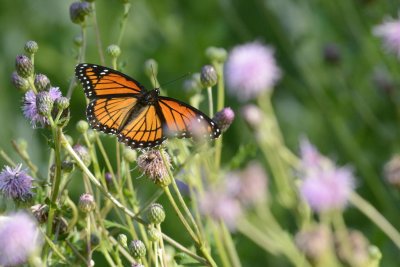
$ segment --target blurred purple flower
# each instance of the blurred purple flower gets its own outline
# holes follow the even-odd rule
[[[243,117],[245,121],[249,124],[249,126],[255,129],[256,129],[262,124],[263,118],[264,115],[259,107],[253,104],[246,104],[241,110],[242,117]]]
[[[395,20],[390,18],[389,18],[381,24],[373,28],[373,34],[383,39],[383,42],[385,47],[388,51],[393,52],[399,57],[400,57],[400,19]]]
[[[270,90],[281,77],[281,71],[277,65],[274,57],[274,53],[273,49],[259,42],[253,42],[234,47],[230,53],[226,66],[226,76],[228,85],[231,93],[237,96],[239,100],[244,101],[254,98],[265,91]]]
[[[37,98],[35,93],[31,90],[30,90],[25,94],[23,104],[23,113],[26,118],[29,119],[33,127],[37,127],[38,123],[41,127],[43,127],[49,124],[47,118],[39,114],[37,106]],[[49,90],[49,94],[50,98],[54,101],[62,96],[62,95],[58,87],[51,87]]]
[[[315,212],[323,212],[333,210],[340,210],[344,209],[348,201],[348,199],[355,186],[353,174],[350,168],[344,167],[340,168],[336,166],[328,159],[319,154],[319,152],[307,141],[303,141],[301,146],[302,168],[303,173],[302,174],[303,182],[300,187],[300,193],[303,198]]]
[[[233,110],[229,107],[226,107],[221,110],[217,112],[213,118],[213,119],[221,129],[222,132],[224,132],[229,128],[233,121],[235,117],[235,114]]]
[[[235,229],[236,222],[242,211],[239,201],[232,195],[225,191],[219,190],[211,190],[206,192],[203,196],[201,196],[199,205],[201,213],[205,215],[209,216],[215,220],[222,220],[231,230]]]
[[[17,213],[6,216],[0,216],[0,265],[5,266],[13,266],[22,264],[27,261],[28,258],[31,254],[40,249],[41,245],[43,244],[40,232],[34,219],[30,216],[22,212]]]
[[[268,178],[265,171],[259,162],[250,162],[241,174],[241,184],[239,192],[238,199],[245,204],[253,204],[265,200],[267,194]]]
[[[23,164],[19,164],[14,168],[8,167],[10,166],[5,166],[5,167],[0,174],[0,192],[6,197],[16,200],[24,201],[29,200],[32,196],[32,182],[33,178],[28,175],[24,170],[21,170]]]

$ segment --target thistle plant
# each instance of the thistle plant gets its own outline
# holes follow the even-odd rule
[[[182,120],[193,138],[177,139],[169,136],[155,147],[132,149],[123,144],[123,126],[134,119],[146,106],[136,94],[128,96],[137,101],[126,117],[118,117],[119,109],[113,110],[115,103],[109,103],[105,109],[111,118],[101,124],[119,137],[109,137],[90,127],[96,122],[91,116],[102,116],[96,107],[84,118],[85,103],[98,106],[104,97],[96,95],[83,100],[82,88],[90,88],[73,77],[74,64],[68,62],[71,72],[62,74],[68,85],[61,84],[39,64],[50,46],[31,40],[22,45],[14,63],[6,63],[15,68],[10,74],[12,85],[17,88],[22,100],[20,111],[33,134],[45,140],[40,147],[46,158],[46,164],[33,151],[34,145],[18,137],[10,142],[14,151],[0,149],[0,157],[3,163],[0,173],[0,266],[28,266],[213,266],[234,267],[275,265],[279,266],[379,266],[387,251],[372,237],[378,233],[396,250],[400,249],[400,233],[393,225],[392,218],[359,193],[364,178],[369,187],[378,189],[372,193],[383,203],[388,203],[381,184],[374,179],[365,163],[357,161],[361,155],[333,111],[333,103],[318,87],[307,64],[294,58],[294,66],[307,77],[303,82],[308,84],[315,99],[324,101],[329,124],[354,161],[337,160],[326,148],[319,150],[312,137],[293,137],[282,130],[284,116],[280,114],[276,95],[282,84],[297,84],[288,77],[290,71],[279,56],[279,47],[258,40],[227,47],[209,46],[201,56],[204,63],[183,82],[182,90],[189,98],[183,101],[203,111],[222,135],[216,141],[203,138],[204,133]],[[90,62],[127,73],[134,67],[127,55],[130,44],[124,38],[141,25],[130,25],[131,4],[127,1],[118,1],[120,17],[102,17],[97,8],[99,1],[75,1],[69,6],[70,28],[78,33],[70,42],[75,64]],[[368,33],[382,39],[388,52],[399,55],[399,22],[392,19],[372,28]],[[153,87],[159,87],[167,68],[154,52],[153,58],[145,59],[136,51],[138,67]],[[320,50],[321,62],[338,72],[345,59],[341,46],[325,41]],[[388,187],[399,188],[400,157],[395,153],[382,169]],[[120,97],[119,90],[123,90],[123,82],[110,75],[98,90],[116,90],[114,96]],[[361,217],[375,233],[363,232],[353,220],[355,216]],[[159,129],[166,130],[166,116],[179,120],[171,110],[171,115],[161,116]],[[166,85],[159,89],[162,95],[175,95]],[[107,32],[104,21],[115,26],[115,32]],[[93,74],[96,85],[105,73]],[[367,112],[368,121],[374,121],[374,116]],[[153,103],[156,114],[161,107]],[[254,261],[246,255],[258,255]],[[117,121],[122,127],[111,128]],[[133,127],[129,131],[144,132]],[[116,88],[107,88],[113,81]],[[144,118],[152,117],[149,111]]]

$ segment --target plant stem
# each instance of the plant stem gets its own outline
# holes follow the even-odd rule
[[[214,112],[213,103],[212,89],[210,85],[209,87],[207,87],[208,102],[209,110],[209,117],[212,118],[213,116],[213,110]]]

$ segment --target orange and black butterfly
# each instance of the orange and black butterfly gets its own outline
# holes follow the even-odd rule
[[[222,131],[215,122],[196,108],[172,98],[161,96],[158,88],[148,91],[139,82],[124,74],[109,68],[87,63],[76,65],[75,74],[83,86],[85,94],[90,101],[86,111],[87,118],[92,128],[117,136],[119,141],[133,148],[140,148],[153,147],[161,144],[167,137],[188,138],[199,133],[211,139],[218,138]]]

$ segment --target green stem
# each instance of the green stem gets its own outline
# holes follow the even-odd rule
[[[86,214],[86,239],[87,259],[87,266],[91,266],[91,257],[92,259],[91,252],[91,231],[90,218],[89,214]]]
[[[232,266],[235,267],[240,267],[242,266],[238,255],[231,236],[226,226],[223,222],[220,222],[219,226],[222,231],[222,237],[223,239],[229,254],[230,258],[232,262]]]
[[[388,238],[392,240],[395,245],[400,249],[400,234],[393,225],[369,203],[356,193],[352,193],[349,200],[351,204],[361,211],[366,216],[374,223],[386,234]]]
[[[127,19],[130,10],[131,4],[129,3],[124,3],[124,12],[120,25],[120,32],[118,38],[117,45],[120,46],[121,44],[123,35],[125,31]]]
[[[209,117],[212,118],[213,116],[213,110],[214,110],[213,106],[213,102],[212,89],[210,85],[209,87],[207,87],[208,102],[209,110]]]
[[[17,166],[16,165],[15,162],[11,159],[3,149],[0,149],[0,155],[7,163],[13,167]]]
[[[216,249],[217,249],[217,254],[219,257],[222,263],[222,266],[226,267],[230,267],[231,265],[229,258],[225,250],[219,229],[216,224],[217,223],[212,222],[213,224],[213,231]]]
[[[224,107],[225,90],[223,72],[223,63],[213,63],[214,66],[216,70],[218,78],[217,91],[218,89],[217,100],[217,110],[219,111],[223,109]],[[216,170],[218,170],[220,166],[222,150],[222,142],[223,136],[221,135],[216,141],[215,145],[216,149],[215,154],[215,164]]]
[[[96,41],[99,55],[101,64],[104,65],[105,65],[105,61],[103,52],[101,39],[100,35],[100,31],[98,26],[97,17],[96,7],[95,2],[92,3],[93,11],[93,23],[95,31]]]

